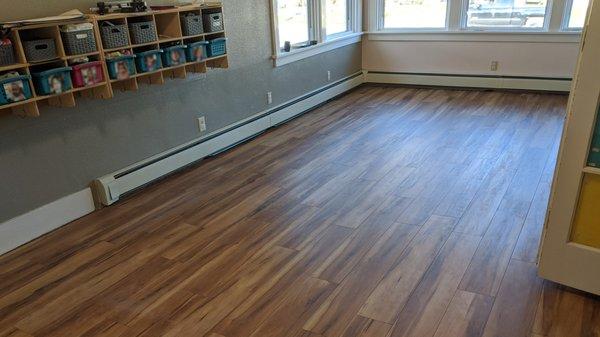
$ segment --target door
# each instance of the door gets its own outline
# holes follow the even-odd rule
[[[569,103],[566,123],[563,135],[546,223],[542,239],[539,263],[539,273],[543,277],[559,283],[592,293],[600,295],[600,161],[596,164],[596,157],[600,158],[600,144],[595,148],[595,143],[600,141],[600,121],[598,121],[600,94],[600,0],[595,0],[590,2],[586,23],[582,37],[581,51]]]

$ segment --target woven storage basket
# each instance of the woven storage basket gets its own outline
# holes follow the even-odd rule
[[[101,34],[103,45],[105,49],[113,49],[128,46],[129,44],[129,31],[127,25],[123,24],[124,25],[104,26],[101,29]]]
[[[0,46],[0,66],[5,66],[10,65],[15,63],[14,50],[13,45],[11,44],[8,44]]]
[[[93,28],[88,30],[84,30],[68,32],[61,32],[61,35],[65,51],[68,55],[77,55],[91,53],[97,51],[96,41],[94,35]]]
[[[181,23],[183,34],[184,36],[188,36],[199,35],[203,33],[203,23],[201,15],[187,15],[185,16],[181,16]]]
[[[143,44],[157,41],[158,38],[156,32],[155,25],[153,21],[149,21],[145,22],[130,23],[129,27],[133,44]]]
[[[43,40],[24,41],[23,45],[27,60],[30,62],[36,62],[50,60],[57,58],[56,46],[54,39],[41,39]]]

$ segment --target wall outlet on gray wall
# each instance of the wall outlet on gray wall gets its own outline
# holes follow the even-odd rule
[[[205,132],[207,129],[206,120],[204,116],[198,118],[198,123],[199,131],[201,132]]]
[[[272,92],[267,92],[267,102],[269,105],[273,103]]]
[[[327,80],[330,81],[331,81],[331,71],[327,71]]]

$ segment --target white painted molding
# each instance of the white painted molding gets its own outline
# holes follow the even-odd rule
[[[282,53],[277,55],[273,55],[274,65],[278,67],[323,53],[355,43],[361,42],[362,38],[362,33],[352,33],[309,47],[294,50],[288,53]]]
[[[545,91],[569,92],[571,88],[571,81],[567,79],[525,78],[509,77],[469,76],[462,76],[438,74],[418,74],[396,73],[367,72],[365,76],[365,82],[370,83],[396,84],[434,86],[453,87],[480,88],[505,89],[536,90]]]
[[[0,224],[0,255],[12,250],[53,230],[94,211],[95,210],[92,194],[90,188],[86,189],[64,197],[24,214]]]
[[[429,31],[407,31],[385,30],[383,31],[374,31],[365,33],[369,41],[380,41],[397,42],[401,41],[448,42],[507,42],[530,43],[573,43],[578,44],[581,39],[581,32],[574,31],[552,32],[518,32],[496,31],[471,31],[467,30],[455,31],[445,31],[441,30]]]

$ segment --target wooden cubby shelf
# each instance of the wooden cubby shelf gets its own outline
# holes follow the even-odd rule
[[[92,61],[101,61],[105,82],[84,87],[74,88],[55,95],[37,95],[33,80],[29,81],[33,97],[27,100],[4,105],[0,105],[0,114],[10,113],[22,116],[33,117],[39,116],[39,106],[43,104],[62,107],[75,107],[77,97],[82,97],[100,99],[108,99],[113,97],[114,90],[134,91],[138,89],[140,83],[153,84],[164,84],[166,78],[186,78],[188,73],[204,73],[210,68],[228,68],[228,54],[207,58],[200,61],[183,63],[172,67],[164,67],[155,71],[143,73],[137,73],[129,78],[120,80],[110,79],[106,61],[108,53],[126,50],[134,53],[142,51],[159,49],[169,44],[178,42],[182,44],[193,42],[208,40],[212,37],[225,37],[225,30],[189,36],[184,35],[181,25],[180,14],[192,12],[200,15],[217,11],[223,12],[222,3],[190,5],[164,10],[139,13],[119,13],[104,15],[90,15],[81,20],[61,23],[44,24],[14,28],[9,36],[15,48],[16,64],[0,67],[0,74],[12,71],[17,71],[24,75],[29,75],[41,68],[63,67],[69,65],[69,61],[86,56]],[[104,48],[100,33],[100,28],[103,22],[108,21],[121,24],[126,24],[145,20],[154,21],[158,40],[153,42],[138,44],[131,44],[117,48]],[[75,23],[92,23],[94,27],[94,36],[96,40],[97,51],[79,55],[67,55],[64,48],[60,32],[60,26]],[[41,38],[51,38],[55,40],[58,55],[55,59],[38,62],[30,62],[26,59],[22,41],[26,41]]]

